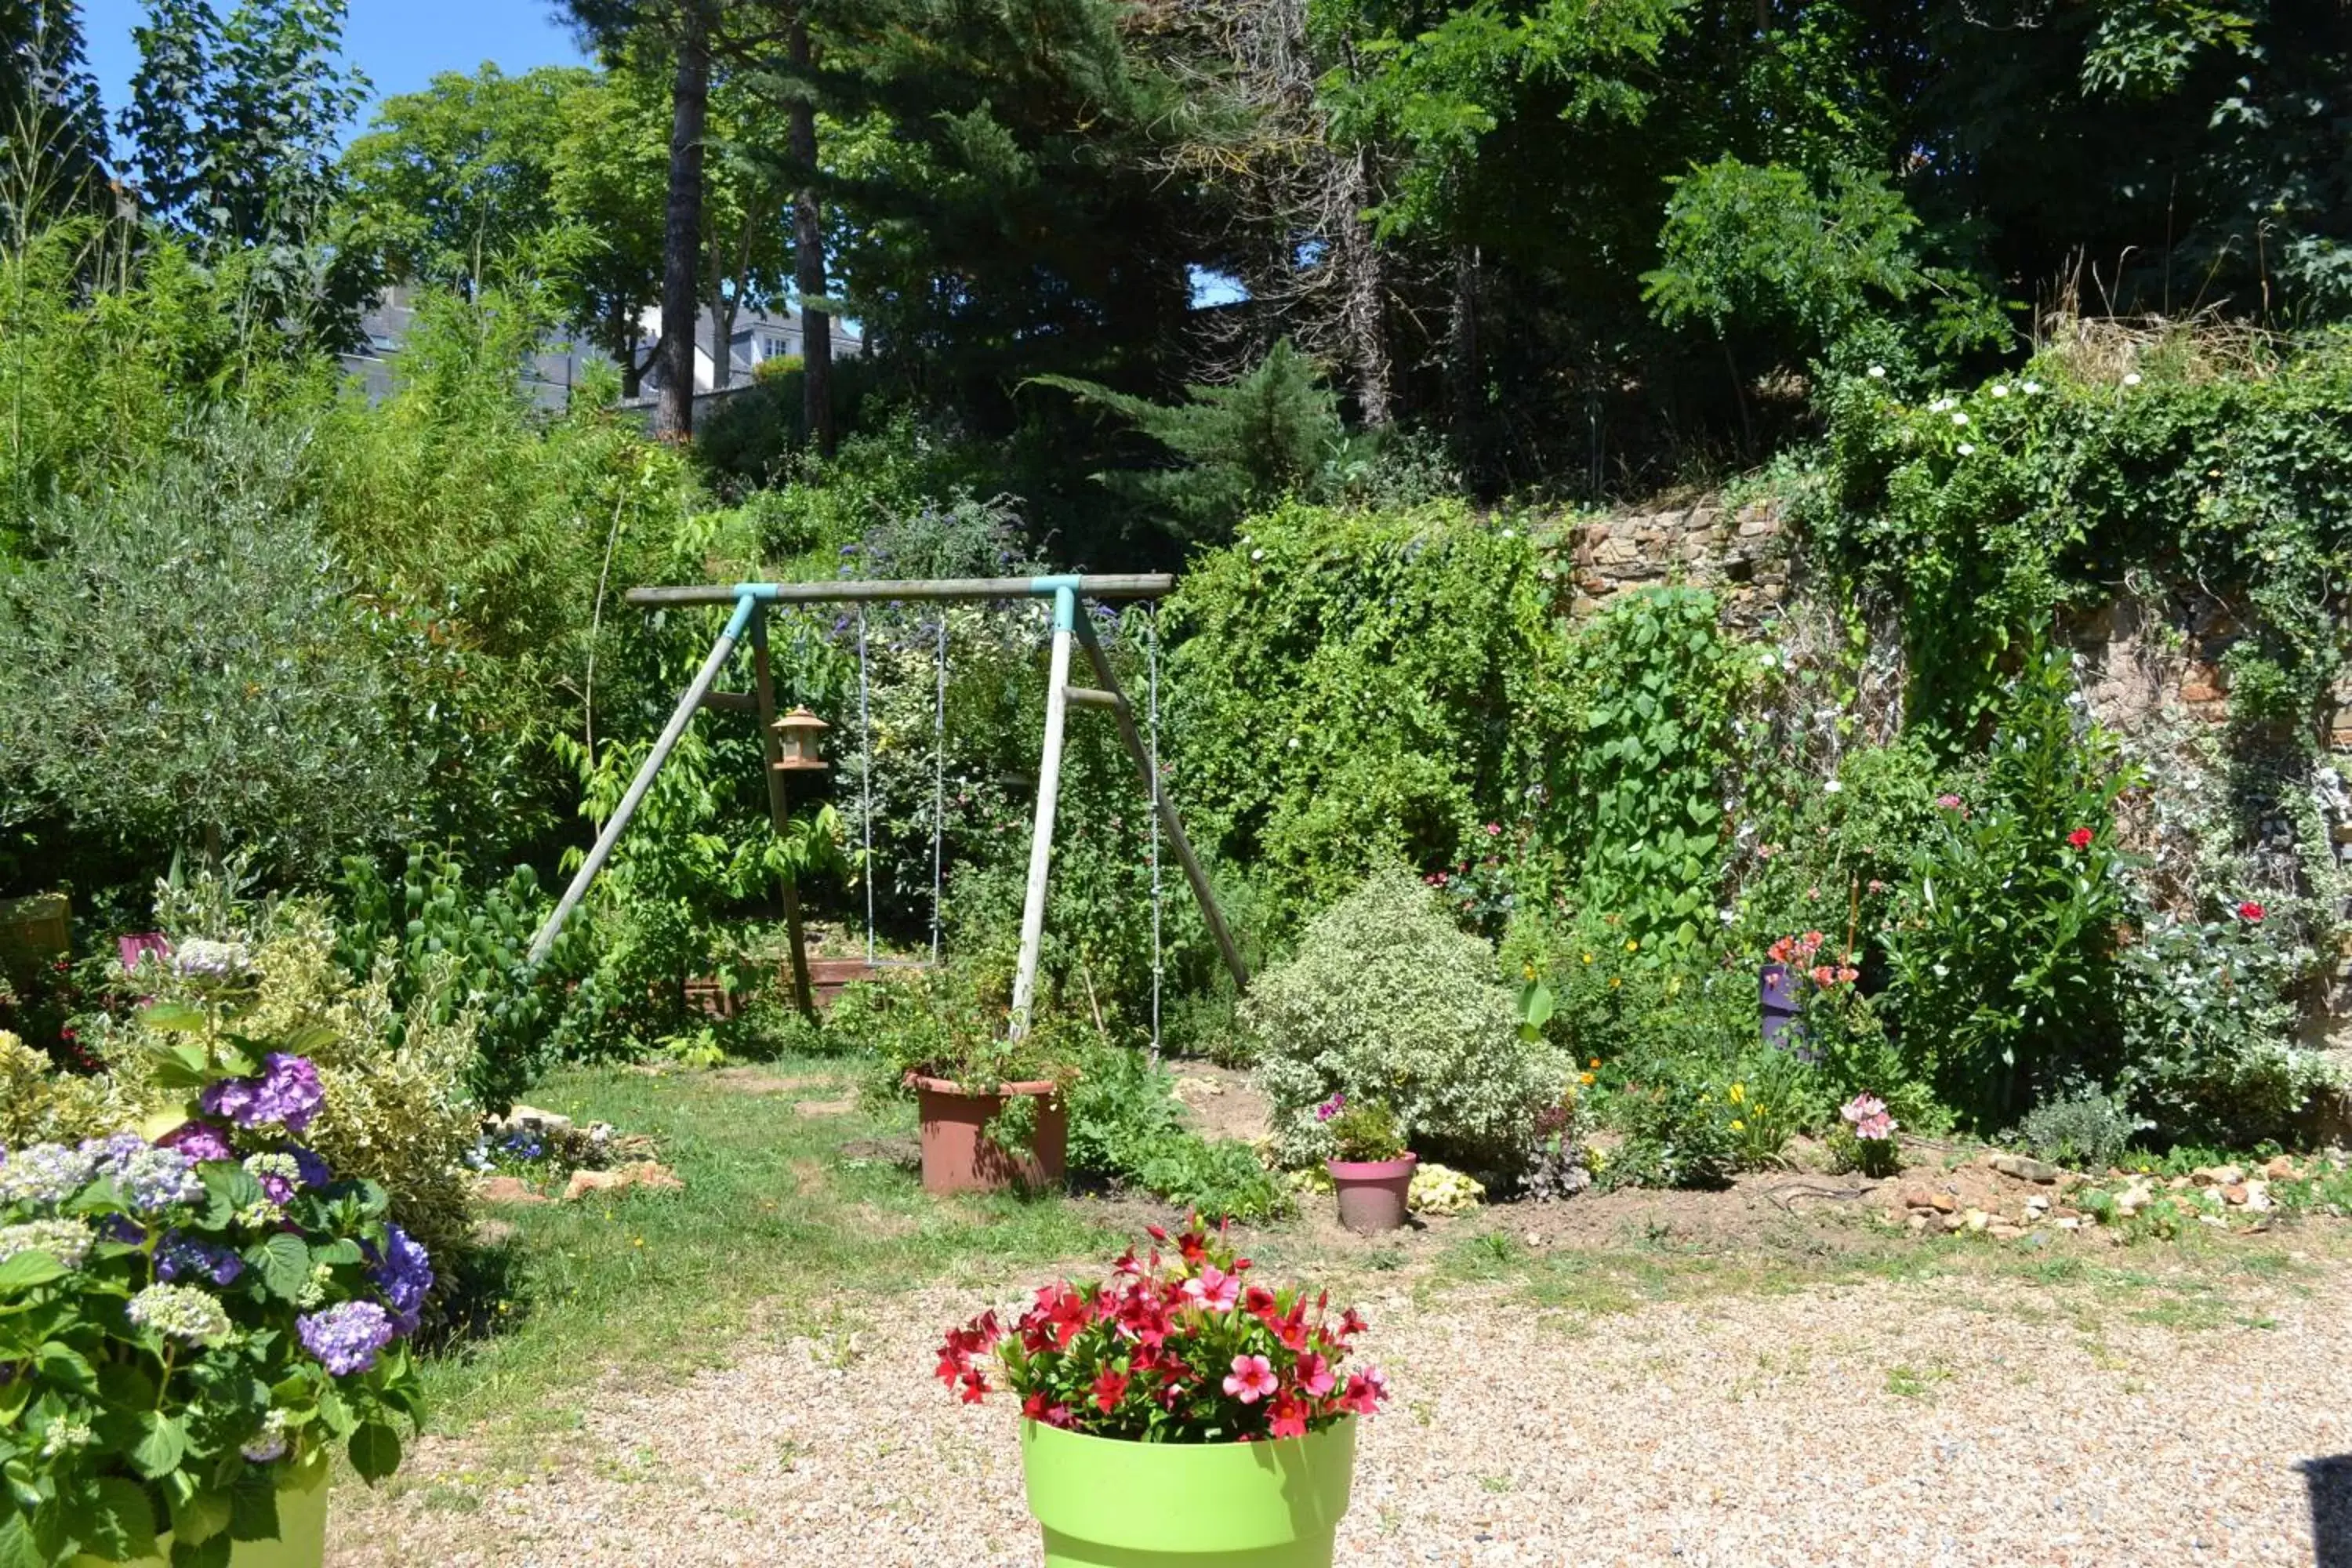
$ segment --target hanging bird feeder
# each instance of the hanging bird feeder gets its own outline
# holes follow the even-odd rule
[[[824,771],[827,767],[820,738],[831,727],[804,707],[799,707],[777,718],[771,727],[778,741],[778,759],[771,765],[779,772]]]

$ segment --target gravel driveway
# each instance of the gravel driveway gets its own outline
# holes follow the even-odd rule
[[[1507,1286],[1370,1279],[1371,1354],[1390,1369],[1400,1402],[1367,1427],[1339,1561],[1346,1564],[2010,1565],[2260,1564],[2273,1568],[2352,1565],[2352,1464],[2305,1466],[2352,1451],[2352,1268],[2340,1257],[2307,1258],[2278,1277],[2214,1262],[2184,1296],[2155,1283],[2169,1267],[2159,1248],[2096,1284],[1982,1272],[1664,1303],[1600,1319],[1542,1315]],[[969,1292],[901,1298],[889,1318],[849,1337],[751,1350],[731,1367],[665,1388],[605,1387],[590,1401],[583,1430],[539,1439],[520,1462],[515,1438],[427,1439],[394,1489],[338,1490],[334,1568],[610,1568],[709,1564],[1034,1565],[1038,1548],[1022,1502],[1012,1405],[957,1406],[927,1374],[939,1327],[977,1304]],[[2315,1548],[2313,1491],[2326,1500]]]

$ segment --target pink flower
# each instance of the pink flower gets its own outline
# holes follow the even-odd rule
[[[2067,834],[2067,844],[2078,850],[2087,848],[2092,843],[2095,837],[2093,830],[2087,827],[2077,827]]]
[[[1277,1396],[1271,1407],[1269,1430],[1270,1436],[1276,1439],[1304,1437],[1307,1433],[1307,1420],[1312,1407],[1294,1391],[1286,1390]]]
[[[1866,1141],[1882,1141],[1891,1136],[1897,1126],[1882,1100],[1864,1092],[1842,1108],[1841,1114],[1853,1128],[1856,1138]]]
[[[1223,1381],[1223,1390],[1247,1405],[1273,1394],[1278,1385],[1267,1359],[1263,1356],[1244,1354],[1234,1357],[1231,1363],[1232,1371]]]
[[[1389,1396],[1388,1381],[1379,1368],[1367,1368],[1364,1372],[1350,1375],[1339,1401],[1340,1407],[1349,1413],[1365,1415],[1377,1414],[1380,1406]]]
[[[1939,808],[1949,811],[1960,810],[1963,806],[1962,799],[1956,795],[1947,793],[1937,797],[1936,804]]]
[[[2237,912],[2241,918],[2251,923],[2259,923],[2264,919],[2266,911],[2264,906],[2260,902],[2249,900],[2241,903],[2237,908]]]
[[[1502,829],[1498,823],[1490,822],[1484,826],[1486,833],[1490,837],[1497,837],[1501,834]]]
[[[1200,1275],[1187,1279],[1182,1288],[1183,1294],[1203,1309],[1214,1311],[1231,1311],[1237,1300],[1240,1288],[1238,1279],[1212,1264],[1204,1265]]]
[[[1297,1372],[1298,1384],[1307,1393],[1319,1398],[1328,1394],[1335,1385],[1335,1378],[1326,1357],[1309,1351],[1299,1357]]]

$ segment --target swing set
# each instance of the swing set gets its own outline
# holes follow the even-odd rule
[[[575,875],[531,944],[528,961],[539,965],[600,871],[671,753],[701,708],[756,714],[761,732],[772,827],[781,836],[790,833],[786,777],[793,771],[824,765],[814,754],[810,733],[824,726],[803,710],[779,718],[771,666],[766,615],[771,605],[858,605],[859,715],[863,769],[862,831],[866,859],[866,963],[874,968],[875,931],[872,851],[871,742],[864,605],[877,603],[1050,600],[1052,628],[1043,742],[1009,1028],[1017,1040],[1030,1026],[1041,952],[1066,716],[1071,706],[1108,711],[1153,807],[1150,855],[1153,927],[1152,1048],[1160,1046],[1162,901],[1160,847],[1163,833],[1173,849],[1221,954],[1237,986],[1247,984],[1246,967],[1202,867],[1163,789],[1158,760],[1159,720],[1156,623],[1151,636],[1147,740],[1081,601],[1155,601],[1173,589],[1172,574],[1152,574],[997,578],[643,587],[626,592],[625,603],[646,608],[732,605],[732,614]],[[933,829],[932,959],[939,959],[947,668],[945,619],[939,624]],[[797,1004],[804,1015],[814,1015],[797,886],[786,876],[780,878]],[[752,652],[752,691],[715,691],[716,680],[748,632]],[[1074,645],[1083,647],[1096,677],[1093,687],[1070,683]]]

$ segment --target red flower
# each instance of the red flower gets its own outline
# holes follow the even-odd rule
[[[2251,923],[2259,923],[2264,919],[2266,911],[2264,906],[2260,902],[2249,900],[2241,903],[2237,909],[2238,914],[2244,920]]]
[[[2067,835],[2067,843],[2077,850],[2087,848],[2093,842],[2095,836],[2093,830],[2087,827],[2077,827]]]
[[[1187,1232],[1178,1238],[1178,1247],[1186,1265],[1195,1268],[1199,1267],[1206,1254],[1206,1237],[1201,1231],[1195,1229]]]
[[[1050,1404],[1050,1394],[1042,1390],[1031,1394],[1023,1403],[1023,1415],[1057,1428],[1069,1428],[1073,1423],[1071,1414],[1066,1406]]]
[[[1298,1385],[1307,1393],[1319,1398],[1329,1394],[1335,1385],[1335,1378],[1325,1357],[1310,1352],[1300,1356],[1297,1367]]]
[[[981,1404],[989,1391],[989,1385],[982,1372],[978,1367],[967,1368],[961,1376],[960,1397],[963,1403]]]
[[[1365,1415],[1376,1415],[1381,1405],[1388,1396],[1387,1379],[1378,1369],[1368,1369],[1363,1373],[1350,1375],[1339,1401],[1340,1409],[1349,1413]]]
[[[1307,1419],[1312,1407],[1294,1391],[1285,1390],[1276,1396],[1271,1406],[1270,1435],[1276,1438],[1304,1437],[1307,1433]]]
[[[1115,1409],[1124,1396],[1129,1381],[1129,1377],[1107,1366],[1094,1381],[1093,1389],[1095,1403],[1101,1411],[1108,1413]]]

